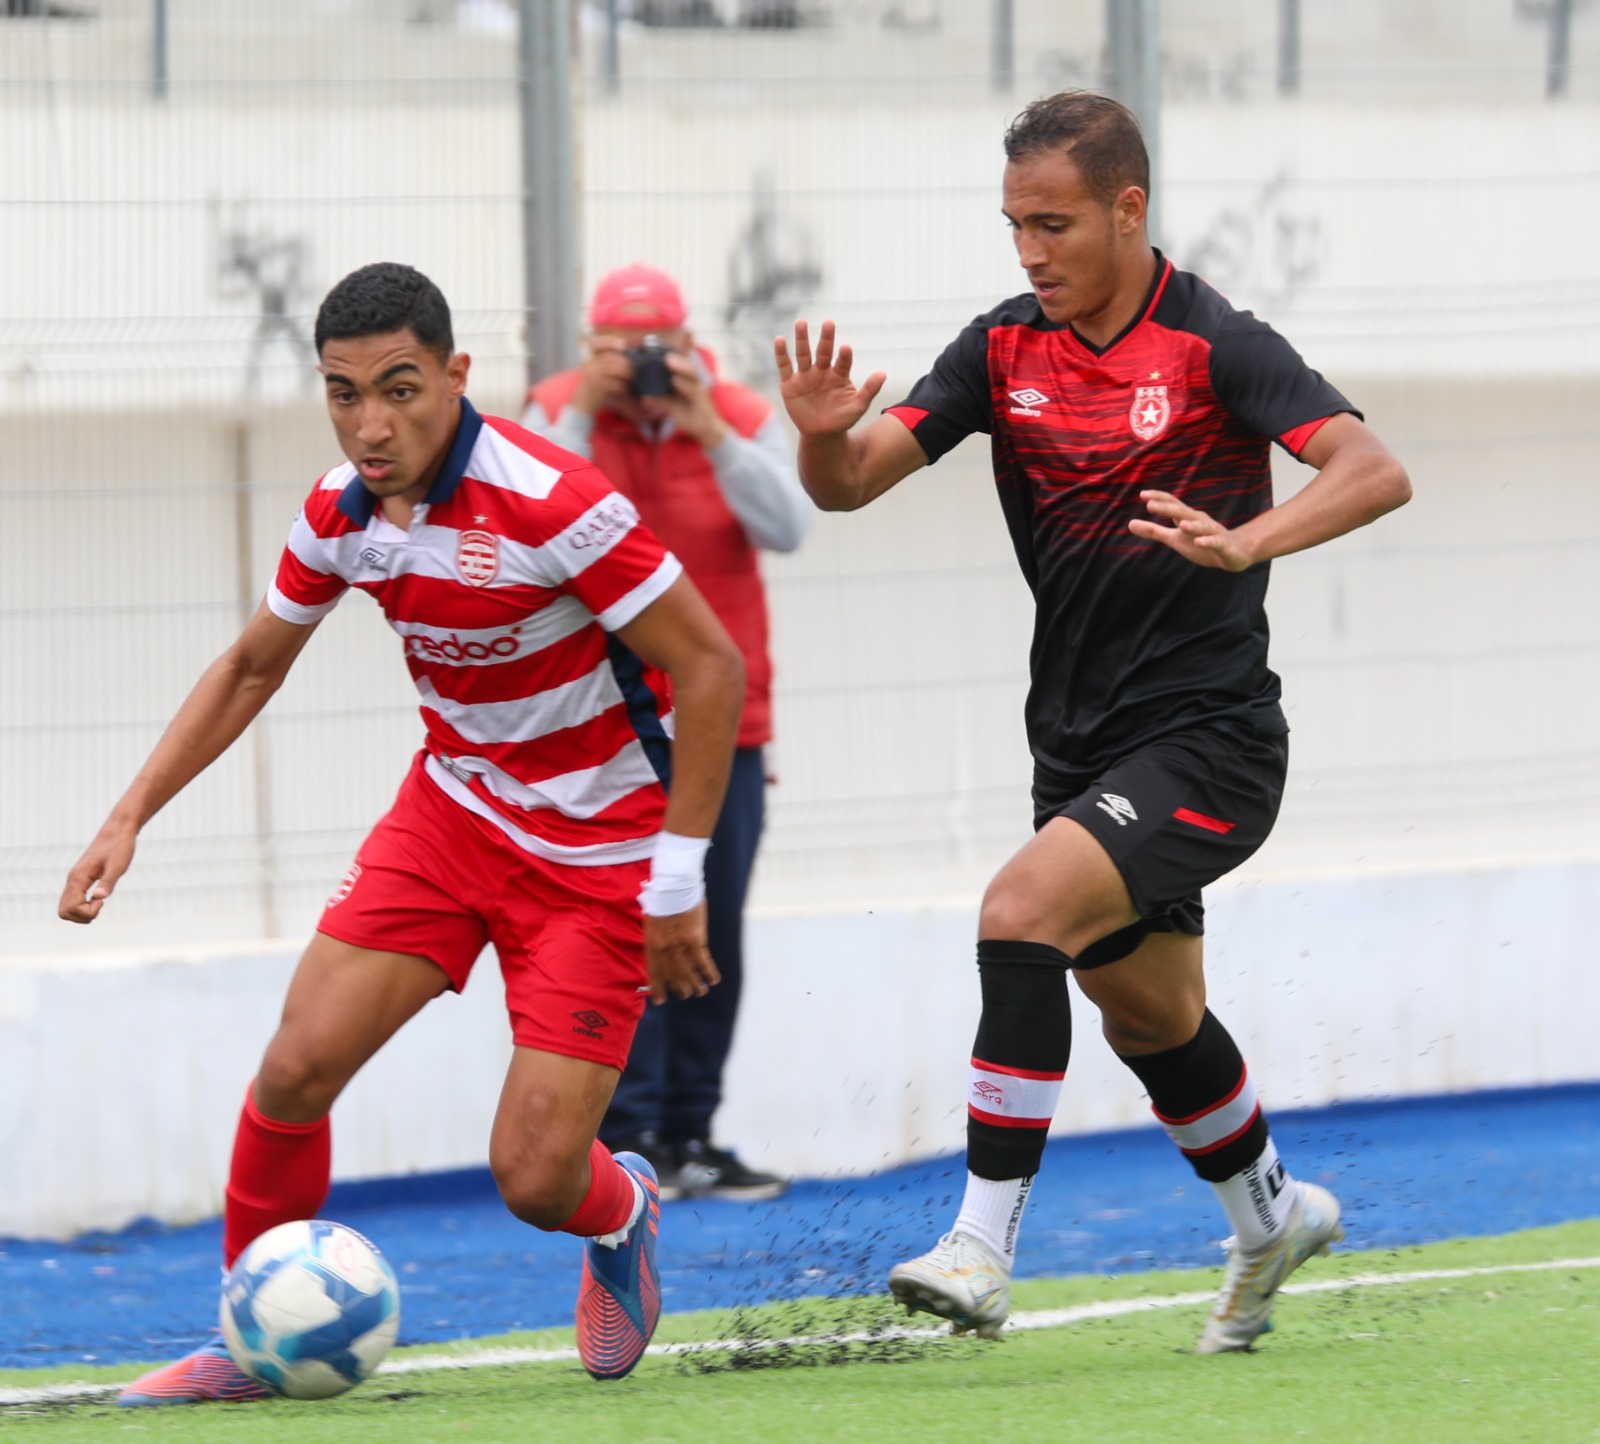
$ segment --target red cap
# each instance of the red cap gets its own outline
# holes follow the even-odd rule
[[[665,272],[635,262],[614,270],[603,277],[596,288],[589,312],[589,325],[668,330],[683,326],[687,313],[677,282]]]

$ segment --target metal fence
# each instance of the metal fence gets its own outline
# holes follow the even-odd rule
[[[52,922],[59,881],[193,679],[259,599],[300,496],[337,455],[319,404],[308,337],[317,299],[341,274],[372,259],[405,259],[437,277],[452,300],[480,405],[516,415],[527,373],[516,8],[502,0],[286,0],[267,8],[197,0],[74,0],[0,14],[0,213],[8,243],[0,280],[0,652],[9,668],[0,721],[13,760],[0,794],[0,911],[6,951],[301,932],[392,790],[421,729],[393,639],[358,597],[336,611],[255,733],[154,823],[118,906],[92,931]],[[1282,565],[1274,580],[1276,653],[1295,709],[1297,781],[1282,830],[1285,866],[1579,845],[1600,822],[1600,598],[1587,555],[1600,355],[1600,272],[1588,241],[1600,223],[1600,7],[1502,0],[1298,6],[1271,0],[1219,0],[1161,10],[1165,243],[1174,255],[1274,321],[1360,402],[1413,468],[1419,501],[1384,528]],[[800,314],[837,316],[866,363],[906,386],[967,318],[1020,287],[998,208],[999,132],[1027,98],[1104,77],[1107,9],[1099,0],[778,4],[618,2],[577,7],[582,279],[634,258],[664,264],[683,278],[697,332],[735,373],[766,387],[770,338]],[[1021,725],[1029,608],[988,490],[982,449],[969,446],[859,517],[823,518],[803,551],[769,564],[778,673],[776,775],[757,898],[772,907],[971,887],[1028,829]]]

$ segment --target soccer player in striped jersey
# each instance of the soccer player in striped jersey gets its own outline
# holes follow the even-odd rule
[[[92,923],[132,860],[139,828],[240,736],[275,691],[321,620],[351,587],[372,595],[399,636],[421,699],[424,748],[329,902],[291,981],[283,1015],[244,1099],[225,1196],[224,1266],[271,1226],[317,1215],[330,1186],[329,1108],[360,1066],[431,999],[462,986],[486,942],[496,946],[515,1043],[489,1146],[491,1168],[509,1210],[532,1225],[585,1239],[577,1315],[579,1354],[595,1378],[621,1378],[641,1357],[660,1312],[656,1180],[646,1159],[609,1152],[595,1137],[647,998],[701,995],[718,980],[706,943],[702,863],[731,767],[744,686],[742,657],[680,566],[592,465],[503,420],[479,415],[465,396],[470,357],[455,350],[448,306],[435,284],[408,266],[384,263],[356,270],[331,290],[317,315],[316,342],[332,424],[347,461],[317,482],[295,521],[268,597],[233,645],[206,671],[67,880],[60,916]],[[194,1353],[125,1387],[119,1404],[150,1405],[264,1397],[265,1390],[237,1370],[218,1335]]]
[[[983,1004],[969,1073],[968,1184],[956,1224],[929,1254],[893,1268],[889,1286],[902,1303],[950,1318],[955,1328],[997,1337],[1007,1315],[1014,1242],[1067,1066],[1071,1033],[1067,973],[1100,1011],[1105,1037],[1148,1092],[1155,1113],[1200,1177],[1214,1186],[1233,1230],[1226,1281],[1197,1347],[1207,1353],[1246,1349],[1267,1327],[1276,1290],[1295,1267],[1342,1236],[1337,1201],[1323,1188],[1291,1178],[1279,1158],[1239,1048],[1205,1003],[1200,889],[1245,860],[1268,836],[1282,793],[1288,753],[1277,678],[1268,667],[1264,602],[1269,562],[1365,525],[1410,497],[1407,474],[1348,402],[1270,329],[1153,250],[1145,228],[1149,164],[1135,118],[1112,99],[1072,91],[1030,104],[1008,130],[1002,205],[1031,288],[969,324],[899,406],[852,434],[885,379],[850,380],[851,354],[825,322],[814,353],[804,323],[775,345],[785,404],[799,432],[801,480],[822,508],[845,511],[865,505],[975,431],[990,434],[997,489],[1019,562],[1037,601],[1026,724],[1034,763],[1035,836],[996,875],[981,905],[977,954]],[[1274,506],[1268,456],[1275,440],[1318,473],[1296,496]]]

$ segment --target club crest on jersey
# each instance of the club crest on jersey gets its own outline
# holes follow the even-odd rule
[[[1168,399],[1168,387],[1162,386],[1136,386],[1134,399],[1130,409],[1129,422],[1134,435],[1142,441],[1153,440],[1164,432],[1171,420],[1171,405]]]
[[[326,909],[332,909],[347,899],[362,875],[363,869],[359,863],[353,863],[338,887],[329,899],[326,905]]]
[[[470,585],[480,587],[487,585],[497,575],[499,562],[498,538],[490,532],[475,529],[461,533],[456,556],[456,564],[461,577]]]

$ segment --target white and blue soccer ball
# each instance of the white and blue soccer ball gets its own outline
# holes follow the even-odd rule
[[[259,1236],[238,1258],[223,1284],[219,1323],[232,1358],[245,1373],[278,1394],[295,1399],[327,1398],[344,1392],[372,1375],[394,1343],[399,1325],[399,1288],[393,1269],[372,1244],[356,1231],[333,1221],[313,1220],[282,1224]]]

